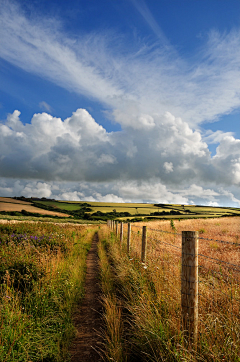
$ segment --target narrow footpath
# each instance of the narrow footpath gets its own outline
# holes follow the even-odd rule
[[[102,339],[100,333],[102,326],[102,321],[101,317],[102,311],[102,306],[100,301],[101,293],[98,277],[99,273],[98,256],[97,252],[98,234],[95,234],[92,243],[92,245],[87,257],[87,269],[85,285],[85,296],[73,318],[74,324],[77,330],[77,334],[73,342],[70,350],[71,358],[71,362],[98,362],[102,361],[100,354],[102,347]]]

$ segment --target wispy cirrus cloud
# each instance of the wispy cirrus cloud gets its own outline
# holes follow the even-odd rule
[[[99,34],[79,35],[73,39],[64,33],[54,19],[50,20],[26,17],[17,4],[1,1],[0,13],[0,53],[2,58],[16,66],[45,78],[69,90],[95,99],[111,110],[116,111],[113,115],[117,115],[116,120],[123,126],[130,125],[134,117],[142,113],[151,115],[155,113],[162,114],[166,111],[181,117],[193,127],[202,122],[215,120],[220,115],[229,113],[240,106],[240,84],[238,80],[240,76],[240,30],[234,30],[227,34],[221,34],[211,31],[204,45],[195,56],[187,60],[178,55],[170,46],[153,46],[144,44],[132,47],[124,46],[124,38],[118,43],[116,34],[112,37],[108,34]],[[138,9],[157,33],[161,32],[143,1],[135,3]],[[126,120],[126,114],[134,116]]]
[[[52,110],[51,106],[46,102],[45,101],[41,101],[39,104],[39,106],[40,108],[49,112],[53,111]]]
[[[163,32],[161,28],[157,22],[146,4],[147,3],[143,0],[131,0],[133,4],[153,31],[162,43],[162,44],[166,46],[166,45],[170,46],[170,44],[167,38]]]

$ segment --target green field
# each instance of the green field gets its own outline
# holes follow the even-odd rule
[[[78,210],[80,207],[81,206],[77,203],[64,202],[50,201],[38,201],[39,204],[45,205],[53,207],[57,209],[58,207],[58,209],[71,211],[72,210]],[[40,208],[40,205],[39,206]]]
[[[21,197],[20,200],[32,203],[35,207],[49,210],[57,212],[64,212],[69,214],[70,216],[69,220],[77,219],[90,220],[101,220],[105,221],[108,219],[119,219],[125,221],[130,220],[134,221],[144,219],[170,219],[203,218],[210,218],[226,216],[240,216],[240,208],[224,207],[215,207],[196,205],[164,204],[131,203],[115,203],[76,201],[60,201],[48,199],[31,199]]]
[[[152,213],[157,212],[162,212],[164,211],[169,213],[169,215],[164,215],[156,216],[154,217],[161,218],[182,218],[198,216],[199,217],[206,217],[233,216],[240,215],[240,208],[224,207],[217,207],[203,206],[191,205],[169,204],[162,204],[159,206],[154,206],[157,204],[135,203],[115,203],[93,202],[84,202],[84,201],[79,204],[87,203],[91,205],[93,212],[100,211],[106,213],[116,210],[116,212],[128,212],[133,216],[131,217],[136,217],[141,214],[148,216]],[[76,206],[80,203],[71,201],[67,202],[60,201],[57,203],[62,210],[71,210],[69,206],[65,208],[65,205],[72,205],[72,207]],[[171,210],[176,211],[181,213],[181,215],[170,215]]]

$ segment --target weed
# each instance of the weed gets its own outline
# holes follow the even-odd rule
[[[171,218],[170,223],[171,228],[175,233],[177,231],[173,220]]]

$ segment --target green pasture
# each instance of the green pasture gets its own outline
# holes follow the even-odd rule
[[[230,216],[234,214],[240,214],[240,209],[236,208],[219,207],[201,206],[191,205],[169,204],[159,204],[159,206],[155,206],[154,204],[138,203],[107,203],[103,202],[71,201],[58,201],[44,200],[37,203],[60,209],[63,211],[77,210],[81,208],[83,204],[91,205],[92,213],[99,211],[106,213],[113,212],[114,210],[118,213],[119,212],[127,212],[131,214],[131,217],[123,217],[120,219],[125,220],[129,218],[142,217],[142,215],[148,216],[152,213],[157,212],[162,212],[164,211],[169,213],[173,210],[181,213],[181,215],[157,215],[152,217],[159,219],[167,218],[166,219],[192,218],[196,218]]]
[[[76,203],[65,202],[49,201],[51,200],[47,201],[43,200],[45,201],[38,201],[38,204],[41,204],[57,208],[64,210],[69,210],[69,211],[81,209],[79,208],[82,206]]]
[[[92,213],[99,211],[106,213],[116,210],[116,212],[128,212],[133,215],[143,214],[150,215],[150,213],[158,211],[160,212],[165,211],[169,211],[164,208],[154,206],[154,204],[127,203],[114,203],[92,202],[82,202],[66,201],[68,202],[62,201],[40,201],[41,204],[58,208],[62,210],[77,210],[81,208],[82,204],[91,204]]]

